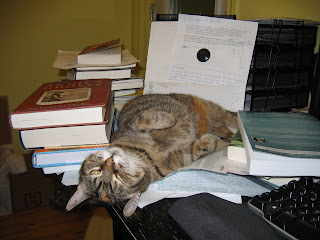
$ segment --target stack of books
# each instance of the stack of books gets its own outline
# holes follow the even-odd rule
[[[127,99],[121,96],[135,95],[137,91],[144,88],[144,78],[135,77],[131,72],[135,68],[138,61],[127,49],[122,50],[120,44],[120,39],[116,39],[111,41],[93,45],[84,48],[81,52],[67,51],[59,51],[53,67],[67,70],[66,79],[71,80],[106,79],[112,79],[112,85],[111,89],[114,91],[115,103],[123,103],[127,101]]]
[[[34,92],[10,114],[10,123],[13,129],[19,130],[22,144],[27,150],[34,150],[33,157],[33,166],[36,168],[42,168],[45,173],[60,173],[70,171],[77,171],[86,157],[98,149],[107,148],[111,137],[115,116],[115,108],[113,102],[113,93],[111,89],[112,80],[102,79],[78,81],[73,80],[45,83]]]

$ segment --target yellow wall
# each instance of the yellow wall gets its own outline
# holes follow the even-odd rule
[[[268,18],[297,18],[302,19],[315,20],[320,21],[320,0],[228,0],[228,3],[234,4],[234,12],[237,16],[237,19],[241,19]]]
[[[1,80],[0,95],[9,95],[9,107],[11,112],[16,107],[38,87],[44,82],[57,81],[64,77],[59,75],[59,70],[52,67],[54,61],[58,50],[80,50],[86,46],[120,37],[123,46],[131,51],[131,0],[56,0],[52,1],[40,0],[12,0],[10,1],[1,1],[0,6],[0,14],[1,18],[0,25],[1,32],[0,43],[0,62]],[[13,131],[13,142],[21,147],[17,131]]]
[[[0,43],[0,61],[1,81],[0,95],[8,95],[10,112],[16,107],[38,87],[44,82],[57,81],[63,78],[57,69],[51,68],[58,50],[80,50],[85,46],[119,37],[124,47],[129,49],[140,61],[140,67],[144,73],[145,68],[150,22],[150,5],[154,0],[55,0],[51,1],[45,0],[12,0],[0,2],[0,14],[1,18],[0,25],[1,32]],[[265,0],[227,0],[232,6],[231,11],[236,14],[238,19],[249,18],[278,18],[283,17],[319,20],[320,0]],[[20,145],[17,131],[13,131],[13,140],[15,144]]]

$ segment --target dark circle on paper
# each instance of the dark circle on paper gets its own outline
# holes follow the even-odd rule
[[[197,54],[197,59],[201,62],[205,62],[209,60],[210,56],[210,51],[208,49],[202,48],[204,49],[200,49]]]

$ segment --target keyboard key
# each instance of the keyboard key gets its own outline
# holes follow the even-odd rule
[[[270,203],[269,198],[265,197],[259,195],[259,196],[254,197],[251,201],[251,204],[257,208],[261,210],[263,210],[266,205],[266,204]]]
[[[286,225],[291,222],[297,220],[297,217],[293,214],[287,211],[280,213],[279,215],[274,217],[273,222],[275,224],[284,230],[286,230]]]
[[[296,207],[297,206],[295,201],[291,199],[288,199],[282,202],[282,207],[286,210],[292,213],[292,212]]]
[[[286,227],[286,231],[297,238],[301,240],[319,240],[320,238],[320,229],[317,228],[313,226],[307,222],[303,220],[299,220],[297,221],[293,221],[287,224]]]
[[[281,204],[277,202],[275,203],[269,204],[265,207],[263,211],[264,213],[264,217],[270,221],[279,214],[283,212],[283,210],[280,205]]]

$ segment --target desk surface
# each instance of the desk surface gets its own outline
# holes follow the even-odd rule
[[[168,213],[170,207],[177,199],[164,199],[160,201],[147,206],[142,209],[137,209],[135,213],[129,218],[124,217],[122,213],[122,208],[114,206],[110,206],[106,208],[113,220],[114,230],[114,240],[127,239],[150,239],[154,240],[159,239],[163,240],[170,239],[187,240],[191,239],[171,217]]]

